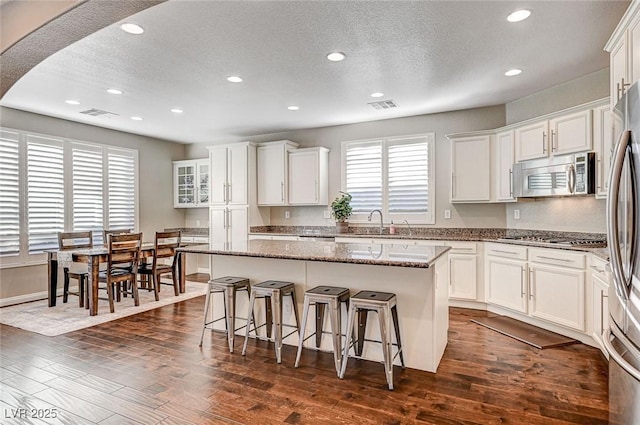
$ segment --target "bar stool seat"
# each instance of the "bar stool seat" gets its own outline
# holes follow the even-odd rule
[[[381,341],[369,341],[382,343],[382,347],[386,379],[389,389],[393,391],[393,361],[398,355],[403,369],[405,365],[403,356],[397,310],[396,294],[374,291],[360,291],[350,299],[348,319],[346,331],[347,337],[342,357],[339,378],[343,380],[352,343],[351,336],[355,330],[356,314],[357,312],[359,325],[357,335],[357,340],[353,344],[356,357],[361,356],[365,338],[367,315],[369,311],[377,312],[379,321]],[[393,344],[390,337],[392,320],[397,344]],[[392,346],[397,345],[397,353],[392,356]]]
[[[234,352],[234,338],[235,332],[245,327],[235,328],[236,310],[236,293],[239,291],[246,291],[249,298],[251,287],[250,282],[248,278],[231,276],[224,276],[208,281],[209,289],[206,296],[204,311],[204,318],[201,339],[199,345],[202,347],[205,330],[210,328],[213,332],[213,324],[221,320],[225,320],[225,329],[227,336],[230,354]],[[213,319],[213,312],[208,310],[213,310],[211,297],[218,293],[223,293],[224,309],[224,316]],[[208,320],[209,312],[211,313],[211,320]]]
[[[264,325],[267,329],[267,339],[274,341],[276,358],[277,364],[281,363],[282,341],[287,337],[296,332],[299,332],[299,318],[295,295],[295,285],[290,282],[271,280],[259,283],[251,287],[246,329],[242,355],[246,355],[250,326],[252,321],[255,329],[257,338],[257,330]],[[284,296],[290,296],[293,306],[293,310],[295,318],[295,325],[282,324],[283,318],[283,302]],[[256,298],[264,298],[265,302],[265,323],[256,327],[255,317],[253,315],[254,307]],[[296,329],[283,337],[282,331],[283,327],[291,327]],[[271,329],[273,326],[273,339],[271,339]]]
[[[348,311],[350,293],[349,289],[345,288],[328,286],[318,286],[305,292],[302,320],[301,326],[300,337],[296,356],[295,367],[298,367],[302,351],[303,344],[305,340],[315,335],[315,347],[320,349],[323,333],[324,315],[325,307],[329,306],[329,313],[333,346],[334,360],[336,371],[339,375],[340,367],[340,362],[342,354],[341,333],[341,319],[342,315],[341,308],[341,303],[346,303]],[[315,332],[304,339],[310,305],[315,305],[316,317]]]

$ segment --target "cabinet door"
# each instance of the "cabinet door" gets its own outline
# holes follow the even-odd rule
[[[209,202],[209,162],[208,158],[203,160],[198,160],[196,163],[197,169],[198,193],[198,197],[197,202],[199,206],[207,206]]]
[[[225,243],[228,241],[227,222],[227,208],[210,208],[210,238],[213,243]]]
[[[610,80],[611,84],[610,91],[610,105],[612,109],[620,98],[622,94],[622,89],[621,85],[624,80],[624,84],[628,83],[628,59],[626,38],[626,34],[624,34],[613,48],[610,54]]]
[[[544,120],[521,127],[515,129],[515,136],[516,158],[517,161],[547,157],[549,152],[548,147],[548,121]]]
[[[227,200],[227,159],[227,148],[216,148],[210,150],[210,160],[211,168],[210,173],[211,177],[210,190],[210,203],[213,205],[225,205]]]
[[[487,257],[486,269],[489,292],[488,302],[497,305],[504,307],[523,313],[527,313],[526,272],[526,264],[525,262],[493,257]]]
[[[477,270],[477,259],[476,255],[449,254],[449,261],[450,273],[449,271],[450,280],[449,297],[454,298],[468,300],[476,300],[477,296],[477,280],[476,276]]]
[[[311,151],[302,153],[298,152],[289,155],[289,204],[294,205],[317,205],[319,202],[319,155],[317,151]]]
[[[613,132],[613,123],[609,105],[605,105],[594,109],[593,114],[593,131],[594,147],[596,154],[596,198],[606,198],[608,189],[608,183],[610,167],[611,154],[614,147]]]
[[[490,202],[490,136],[480,136],[478,137],[470,137],[452,140],[452,159],[451,202]]]
[[[592,273],[591,275],[592,289],[592,309],[591,307],[593,328],[592,336],[598,343],[603,348],[603,331],[608,328],[609,324],[608,297],[608,284],[597,275]]]
[[[529,283],[530,315],[542,319],[573,329],[581,331],[585,331],[585,272],[580,270],[574,270],[567,268],[535,264],[530,263],[529,274]]]
[[[285,205],[285,148],[280,144],[275,146],[262,146],[258,147],[257,152],[258,200],[258,205]]]
[[[628,73],[629,81],[624,80],[631,85],[640,80],[640,14],[638,14],[629,25],[627,42],[628,44],[627,52],[628,58]]]
[[[551,150],[553,155],[588,151],[592,149],[592,114],[590,109],[588,110],[562,116],[550,120],[550,128]]]
[[[506,131],[508,132],[499,133],[496,137],[496,145],[497,159],[496,163],[497,201],[512,201],[516,198],[513,197],[512,172],[512,167],[515,159],[514,152],[514,142],[513,131]]]
[[[192,207],[196,205],[196,169],[195,162],[191,161],[181,161],[174,164],[174,207]]]
[[[227,227],[228,225],[228,239],[231,245],[229,246],[238,248],[246,245],[248,238],[248,207],[239,207],[235,206],[228,208]]]
[[[233,146],[228,147],[228,171],[227,176],[228,204],[235,205],[244,205],[248,204],[248,147],[245,145]]]

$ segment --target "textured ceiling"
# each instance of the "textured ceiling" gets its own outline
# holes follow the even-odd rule
[[[139,12],[126,20],[143,25],[145,33],[134,37],[121,31],[116,23],[94,33],[48,57],[25,75],[1,98],[0,105],[183,143],[220,141],[226,138],[438,112],[489,105],[502,104],[607,67],[609,56],[602,49],[630,2],[626,1],[359,1],[188,1],[172,0]],[[508,23],[505,16],[519,8],[531,8],[532,16],[522,23]],[[391,98],[399,105],[397,109],[375,110],[366,103]],[[333,50],[347,53],[347,60],[336,63],[327,61],[324,56]],[[89,117],[79,112],[94,107],[114,114],[109,116]],[[518,77],[506,78],[503,73],[514,66],[525,71]],[[245,81],[237,85],[226,81],[228,75],[240,75]],[[124,94],[116,97],[105,92],[108,87],[122,88]],[[371,92],[385,92],[384,98],[371,99]],[[65,99],[77,99],[82,105],[65,105]],[[182,115],[169,112],[174,106],[185,110]],[[65,22],[64,30],[75,31],[72,22]],[[298,111],[286,110],[291,104],[301,107]],[[130,116],[141,116],[143,121],[131,121]]]

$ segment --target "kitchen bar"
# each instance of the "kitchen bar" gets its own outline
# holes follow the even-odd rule
[[[179,248],[180,253],[210,254],[211,278],[231,275],[250,278],[252,284],[268,280],[279,280],[293,282],[296,286],[296,297],[301,311],[304,292],[318,285],[326,285],[346,287],[352,291],[352,295],[361,290],[393,292],[397,295],[399,319],[406,366],[435,373],[446,346],[448,326],[448,246],[381,245],[373,247],[361,244],[323,242],[249,240],[245,243],[230,245],[222,243]],[[368,360],[382,361],[382,354],[378,344],[366,344],[362,356]],[[376,326],[368,326],[367,340],[379,340]],[[292,312],[285,307],[283,323],[294,323]],[[299,337],[295,333],[284,340],[285,344],[296,345]],[[213,306],[219,312],[223,311],[222,300],[214,300],[220,303]],[[329,340],[323,342],[321,349],[330,349],[331,345]],[[246,304],[239,304],[238,312],[246,312]],[[257,317],[261,317],[262,311],[256,311]]]

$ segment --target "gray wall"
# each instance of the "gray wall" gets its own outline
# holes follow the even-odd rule
[[[323,146],[331,149],[329,156],[329,195],[330,201],[337,196],[340,189],[341,181],[340,150],[342,141],[395,136],[434,132],[436,140],[435,156],[436,182],[436,227],[504,227],[506,223],[504,204],[482,204],[450,205],[449,200],[450,164],[450,144],[445,135],[450,133],[497,128],[504,125],[504,106],[497,106],[442,113],[376,121],[355,124],[309,129],[262,135],[233,140],[222,140],[217,143],[225,143],[246,140],[260,142],[286,139],[299,143],[302,147]],[[282,225],[335,225],[333,219],[323,219],[323,213],[326,207],[271,207],[271,224]],[[203,227],[208,221],[206,209],[187,210],[186,221],[187,226],[194,225],[198,219]],[[206,144],[187,145],[187,158],[199,158],[207,156]],[[452,210],[452,218],[445,220],[442,215],[445,209]],[[284,219],[287,209],[292,214],[290,219]]]
[[[139,150],[139,230],[143,232],[145,240],[152,240],[154,232],[169,227],[181,227],[185,219],[183,210],[173,208],[172,160],[185,159],[185,145],[68,121],[8,108],[0,107],[0,126],[5,127],[83,141],[135,149]],[[47,265],[36,266],[0,269],[0,299],[39,292],[46,291]]]

